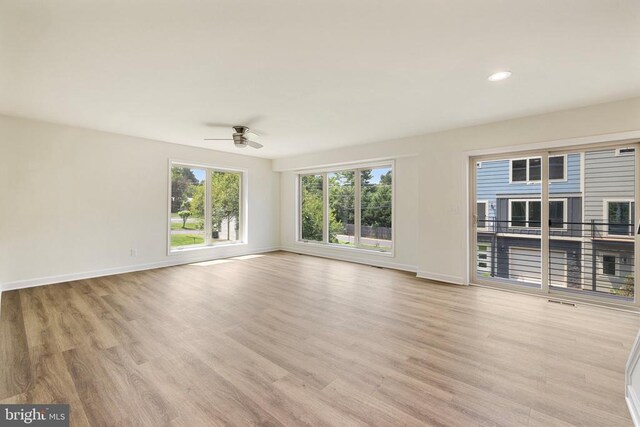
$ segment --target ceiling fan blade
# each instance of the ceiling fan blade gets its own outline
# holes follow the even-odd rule
[[[256,133],[252,131],[247,131],[242,135],[245,137],[250,140],[256,141],[257,140],[261,137]]]
[[[258,149],[262,148],[263,146],[263,145],[254,141],[248,140],[247,139],[247,144],[252,147]]]
[[[234,140],[229,138],[217,139],[206,138],[203,140],[212,141],[232,141]]]

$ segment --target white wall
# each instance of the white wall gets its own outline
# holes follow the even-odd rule
[[[0,285],[1,289],[62,281],[67,279],[197,260],[244,254],[279,247],[279,174],[272,171],[272,162],[268,160],[41,122],[0,116]],[[219,247],[167,256],[167,232],[168,162],[170,158],[224,167],[248,169],[248,244],[234,247]],[[137,248],[137,257],[130,257],[130,248]]]
[[[391,259],[376,255],[352,254],[359,261],[419,271],[420,276],[457,283],[465,283],[467,266],[467,240],[465,231],[467,224],[467,152],[500,147],[516,147],[521,150],[531,148],[532,144],[564,139],[640,130],[640,97],[628,100],[443,132],[416,137],[345,148],[274,160],[274,170],[284,171],[281,181],[281,218],[282,246],[286,249],[329,256],[339,254],[335,250],[321,249],[295,242],[295,230],[291,224],[295,216],[294,194],[295,186],[295,170],[339,163],[356,162],[371,159],[398,159],[395,172],[397,176],[396,189],[396,257]],[[348,253],[343,249],[338,256]]]

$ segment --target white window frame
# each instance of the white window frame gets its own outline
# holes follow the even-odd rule
[[[542,207],[542,203],[541,199],[529,199],[519,198],[517,199],[508,199],[508,228],[514,228],[518,229],[524,228],[539,229],[542,227],[533,227],[529,225],[529,202],[540,202]],[[526,226],[514,226],[512,223],[512,202],[526,202],[526,213],[525,218]],[[568,215],[568,198],[550,198],[549,202],[559,201],[563,202],[563,228],[555,227],[549,229],[551,230],[566,230],[567,228],[566,224]]]
[[[244,245],[248,244],[248,238],[247,234],[248,226],[248,173],[247,169],[230,168],[173,159],[169,159],[168,164],[168,174],[167,213],[167,255],[174,255],[190,251],[205,250],[215,248]],[[171,203],[172,193],[171,172],[173,167],[183,167],[204,170],[206,175],[205,181],[206,185],[205,190],[205,214],[204,243],[199,245],[175,247],[171,247]],[[227,172],[240,174],[240,206],[238,234],[239,239],[233,242],[222,243],[218,243],[212,238],[211,215],[211,177],[214,172]]]
[[[476,205],[480,204],[484,204],[485,206],[485,226],[483,227],[477,226],[477,230],[484,231],[488,231],[489,229],[489,201],[487,200],[477,200]],[[477,210],[477,205],[476,207],[476,225],[479,221],[478,213]]]
[[[566,154],[561,154],[559,155],[550,155],[549,154],[548,159],[559,157],[563,157],[564,158],[563,163],[563,178],[550,179],[548,180],[550,183],[555,182],[564,182],[568,181],[568,155]],[[548,168],[549,170],[549,174],[550,172],[550,168]]]
[[[563,202],[563,220],[562,218],[563,226],[561,227],[553,227],[549,226],[550,231],[558,231],[567,230],[568,214],[568,198],[549,198],[549,206],[551,202],[556,202],[560,201]],[[548,220],[551,220],[550,216],[549,216]]]
[[[541,156],[535,156],[531,157],[526,157],[509,159],[509,184],[534,184],[541,183],[541,180],[530,180],[530,161],[533,159],[541,159]],[[522,160],[526,160],[526,180],[522,181],[513,181],[513,162]],[[551,155],[547,158],[564,157],[563,163],[564,169],[563,174],[563,178],[559,179],[549,179],[549,182],[566,182],[568,178],[568,158],[566,154],[561,154],[557,155]],[[542,164],[541,169],[542,171]]]
[[[341,250],[378,254],[386,256],[395,257],[396,203],[396,186],[395,161],[390,160],[378,162],[342,165],[317,169],[312,169],[296,172],[296,192],[297,196],[296,205],[296,243],[311,246],[329,247]],[[364,247],[360,244],[361,232],[360,222],[361,218],[361,200],[360,196],[361,184],[360,172],[365,169],[391,168],[392,192],[391,246],[390,250],[381,250]],[[344,245],[329,242],[329,203],[328,174],[347,171],[355,171],[355,198],[354,245]],[[302,212],[301,183],[301,176],[322,175],[323,179],[323,241],[318,241],[302,239],[302,223],[301,218]]]
[[[541,199],[508,199],[508,228],[514,228],[518,229],[527,228],[535,229],[539,229],[542,227],[534,227],[530,226],[529,221],[530,221],[529,216],[529,206],[530,202],[540,202],[542,206]],[[512,202],[525,202],[525,226],[514,226],[512,223]],[[541,223],[542,221],[542,213],[541,215]]]
[[[634,200],[626,198],[612,198],[610,199],[603,199],[603,222],[609,224],[609,203],[624,203],[633,204]],[[630,227],[630,234],[626,235],[616,234],[609,234],[609,225],[604,226],[604,234],[608,237],[618,238],[635,239],[635,231],[633,227],[634,220],[630,205],[629,210],[629,223],[632,227]],[[636,208],[634,205],[634,212]]]

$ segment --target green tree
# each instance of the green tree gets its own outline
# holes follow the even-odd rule
[[[328,178],[329,186],[329,222],[330,226],[329,235],[329,241],[332,243],[338,243],[337,234],[347,234],[347,226],[355,224],[355,171],[345,171],[330,174]]]
[[[235,219],[235,228],[237,232],[239,226],[240,206],[240,174],[231,172],[214,172],[212,176],[212,225],[215,231],[220,231],[223,221],[226,221],[227,229],[227,238],[231,239],[230,231],[231,223]]]
[[[183,221],[183,225],[182,228],[186,228],[186,224],[187,220],[191,215],[192,213],[188,210],[181,210],[183,211],[179,211],[178,214]]]
[[[301,177],[301,192],[302,196],[301,205],[301,238],[307,240],[321,241],[323,238],[323,183],[321,175],[306,175]]]
[[[200,218],[204,217],[205,205],[205,181],[197,185],[193,185],[190,191],[192,196],[190,203],[190,210],[193,216]]]
[[[377,237],[377,227],[390,228],[392,224],[392,175],[390,170],[380,176],[379,183],[372,182],[373,178],[373,174],[371,170],[366,170],[361,175],[361,225],[366,226],[373,227]]]
[[[183,205],[191,196],[190,191],[192,186],[198,184],[198,181],[193,172],[190,168],[182,167],[172,167],[171,172],[171,212],[175,213],[182,209]]]

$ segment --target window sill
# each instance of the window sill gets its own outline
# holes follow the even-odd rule
[[[394,250],[390,251],[381,251],[373,249],[367,249],[356,247],[351,247],[344,245],[335,244],[319,242],[307,241],[303,241],[297,240],[295,244],[303,246],[307,246],[311,247],[320,248],[335,249],[339,251],[342,251],[358,253],[376,255],[393,258],[395,257]]]
[[[230,243],[211,245],[191,247],[185,247],[181,249],[170,249],[167,254],[170,256],[178,255],[182,253],[196,252],[206,250],[212,250],[217,248],[228,247],[246,246],[249,243],[243,242],[236,243]]]

